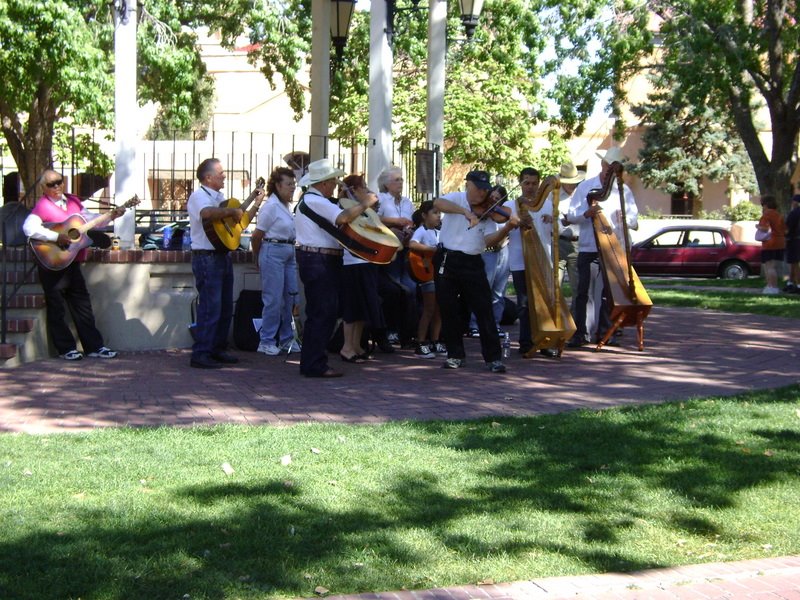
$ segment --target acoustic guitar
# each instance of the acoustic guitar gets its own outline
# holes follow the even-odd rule
[[[73,262],[79,252],[92,244],[92,239],[85,233],[94,228],[101,226],[115,218],[112,210],[87,221],[83,215],[79,214],[72,215],[60,223],[42,223],[45,227],[60,234],[65,233],[71,241],[68,247],[62,248],[55,242],[29,238],[29,244],[35,256],[40,263],[49,270],[58,271],[65,269]],[[140,204],[138,197],[133,197],[121,207],[127,209]]]
[[[340,231],[346,236],[357,242],[367,250],[348,248],[350,252],[369,262],[377,264],[389,264],[394,258],[397,252],[402,248],[402,244],[390,229],[384,225],[377,214],[372,208],[369,208],[352,222],[340,226]],[[357,205],[359,201],[349,198],[340,198],[339,202],[340,208],[347,209]]]
[[[410,249],[408,255],[408,263],[409,273],[412,279],[417,283],[426,283],[433,280],[434,272],[432,261],[433,254],[422,254]]]
[[[232,218],[227,218],[220,220],[204,219],[203,224],[204,232],[215,249],[222,252],[239,249],[242,233],[250,224],[265,196],[259,196],[257,192],[265,187],[265,181],[263,177],[259,177],[256,182],[256,187],[244,202],[240,203],[237,199],[231,198],[220,203],[219,208],[240,208],[244,213],[239,221]],[[258,201],[254,202],[258,196]]]

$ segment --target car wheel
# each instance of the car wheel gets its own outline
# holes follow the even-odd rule
[[[749,275],[749,270],[746,264],[738,261],[730,261],[722,265],[720,269],[720,276],[724,279],[735,279],[739,280],[744,279]]]

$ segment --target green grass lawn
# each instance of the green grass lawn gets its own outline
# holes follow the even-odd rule
[[[311,424],[286,428],[227,426],[210,428],[104,429],[82,434],[0,436],[0,598],[153,599],[283,598],[312,595],[318,585],[338,593],[424,588],[727,560],[800,554],[800,387],[733,397],[534,417],[458,422],[403,422],[369,426]]]

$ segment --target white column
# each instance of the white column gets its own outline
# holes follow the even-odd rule
[[[447,0],[429,0],[428,62],[427,103],[426,141],[431,144],[436,144],[442,147],[444,142],[444,101],[445,87],[447,4]]]
[[[128,0],[124,5],[126,9],[123,16],[114,8],[116,21],[115,36],[115,132],[116,148],[114,182],[115,200],[117,204],[124,204],[138,192],[136,178],[139,173],[137,167],[136,147],[138,138],[137,125],[137,48],[136,44],[137,16],[137,0]],[[115,235],[119,238],[121,249],[132,249],[135,244],[135,227],[134,210],[130,209],[114,222]]]
[[[331,4],[330,0],[312,0],[312,52],[311,75],[311,136],[309,148],[310,160],[314,161],[325,157],[329,123],[330,75],[330,42]]]
[[[372,0],[370,11],[370,51],[369,74],[369,136],[370,140],[368,160],[367,181],[370,188],[377,191],[377,179],[381,172],[390,165],[392,153],[392,128],[393,54],[385,31],[387,11],[386,0]]]

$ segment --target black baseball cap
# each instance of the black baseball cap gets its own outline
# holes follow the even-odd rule
[[[478,170],[474,170],[467,173],[465,180],[473,182],[479,189],[486,190],[492,190],[494,187],[490,180],[489,172]]]

